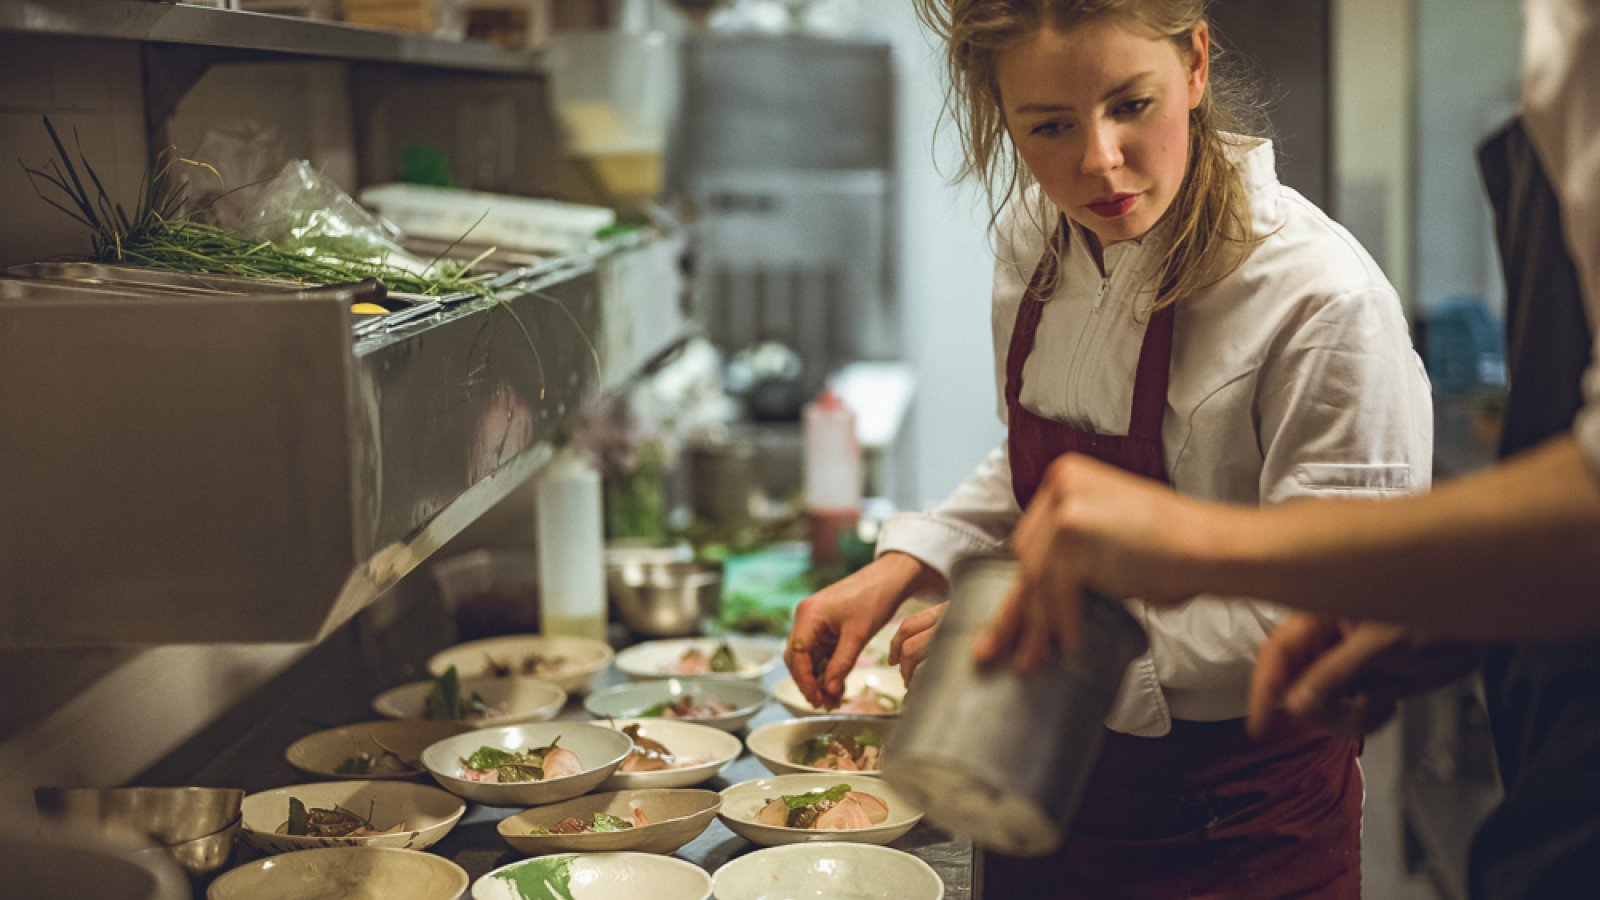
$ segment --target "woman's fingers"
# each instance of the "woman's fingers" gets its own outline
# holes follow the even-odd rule
[[[917,636],[931,633],[942,617],[947,607],[947,603],[942,603],[904,618],[892,638],[889,650],[888,661],[890,665],[899,665],[903,655],[905,642],[909,639]]]
[[[907,638],[902,644],[898,664],[904,680],[909,685],[916,671],[926,658],[931,641],[937,629],[929,629]]]

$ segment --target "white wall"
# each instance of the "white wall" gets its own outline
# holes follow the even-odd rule
[[[1332,212],[1377,259],[1411,311],[1417,301],[1412,287],[1411,245],[1412,197],[1411,120],[1414,113],[1412,0],[1338,0],[1333,7],[1333,109],[1332,114],[1334,187]]]
[[[1516,110],[1521,27],[1519,4],[1510,0],[1417,0],[1416,43],[1416,203],[1414,223],[1417,300],[1428,310],[1455,294],[1483,296],[1499,309],[1502,297],[1497,258],[1493,252],[1490,209],[1477,172],[1475,150],[1478,143]]]
[[[880,25],[895,44],[898,65],[896,150],[898,215],[897,278],[906,357],[915,370],[918,391],[906,425],[905,450],[899,462],[911,470],[902,492],[922,507],[941,501],[1005,435],[996,413],[993,359],[989,320],[990,287],[993,259],[987,227],[988,204],[973,185],[952,186],[947,176],[955,171],[959,157],[954,130],[947,120],[934,137],[944,97],[942,59],[906,3],[885,4]]]

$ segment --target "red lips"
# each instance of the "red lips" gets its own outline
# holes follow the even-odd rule
[[[1088,204],[1089,210],[1098,216],[1109,219],[1121,217],[1131,211],[1138,199],[1138,195],[1133,193],[1121,193],[1098,199]]]

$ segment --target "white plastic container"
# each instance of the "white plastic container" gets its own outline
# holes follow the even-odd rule
[[[838,536],[842,530],[853,525],[859,516],[862,483],[861,450],[856,431],[855,417],[839,395],[829,387],[805,407],[803,415],[804,461],[804,494],[807,517],[810,524],[813,565],[838,562],[840,556]]]
[[[606,594],[601,480],[599,474],[579,455],[563,452],[546,467],[536,484],[536,537],[539,566],[541,632],[547,635],[567,635],[602,640],[606,639]]]

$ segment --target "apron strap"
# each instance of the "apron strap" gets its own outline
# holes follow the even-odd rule
[[[1175,315],[1175,305],[1168,305],[1157,311],[1147,324],[1138,364],[1130,418],[1129,437],[1160,441],[1166,408]]]

